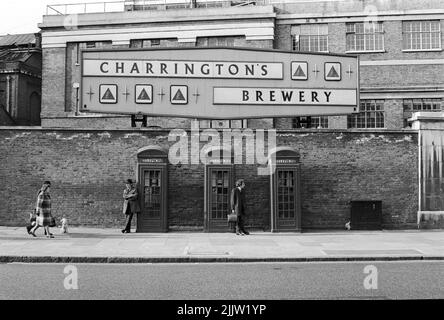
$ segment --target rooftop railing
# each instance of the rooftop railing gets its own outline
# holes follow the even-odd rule
[[[66,15],[75,14],[98,13],[120,12],[129,11],[158,10],[180,9],[187,8],[206,8],[229,7],[236,7],[254,5],[268,5],[274,0],[135,0],[131,1],[110,1],[66,4],[53,4],[47,6],[46,15]]]

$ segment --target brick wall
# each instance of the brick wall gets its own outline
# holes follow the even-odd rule
[[[49,49],[43,49],[42,86],[42,111],[41,115],[43,124],[45,118],[50,118],[60,116],[65,116],[65,91],[66,53],[65,55],[66,48],[53,48]]]
[[[391,133],[345,133],[314,133],[304,134],[282,134],[277,137],[280,145],[290,145],[300,151],[302,167],[301,171],[302,224],[303,228],[316,228],[341,227],[343,221],[349,219],[350,208],[349,201],[354,200],[382,200],[383,224],[385,228],[414,227],[416,223],[417,202],[418,197],[417,180],[417,136],[413,134]]]
[[[136,178],[137,149],[150,145],[156,145],[167,148],[174,142],[168,142],[168,131],[156,130],[109,131],[97,130],[47,130],[2,128],[0,132],[0,180],[6,182],[1,192],[0,225],[20,226],[25,224],[28,212],[35,206],[36,193],[43,180],[49,180],[53,183],[52,194],[54,215],[59,219],[64,214],[73,225],[121,227],[125,218],[121,212],[122,200],[121,196],[125,179]],[[300,152],[302,171],[301,179],[302,225],[303,229],[318,228],[341,228],[349,218],[350,200],[374,199],[383,201],[384,228],[416,228],[417,198],[417,134],[412,132],[379,132],[315,131],[292,130],[278,132],[278,146],[291,146]],[[199,229],[203,228],[204,186],[204,165],[169,166],[169,212],[168,225],[173,229],[186,226]],[[248,225],[256,228],[270,229],[269,176],[257,176],[256,165],[235,165],[235,178],[245,178],[247,186]]]
[[[392,99],[384,100],[385,129],[398,129],[403,127],[404,126],[403,115],[403,107],[402,100],[398,99],[396,100]]]
[[[275,24],[275,31],[274,48],[277,49],[284,50],[288,50],[288,51],[292,50],[291,31],[291,25],[285,24]]]
[[[387,65],[388,66],[361,66],[360,75],[361,87],[375,87],[380,88],[410,86],[435,86],[443,83],[443,78],[440,72],[441,67],[438,65],[395,65],[391,66]]]
[[[275,128],[278,129],[292,129],[292,118],[275,118]]]
[[[328,40],[329,52],[336,53],[345,53],[346,49],[346,42],[345,37],[346,31],[346,27],[345,23],[329,23],[328,28],[329,35],[328,36]]]

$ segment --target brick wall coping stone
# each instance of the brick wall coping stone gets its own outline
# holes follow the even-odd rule
[[[81,128],[61,128],[55,127],[23,126],[0,126],[0,131],[55,131],[78,132],[165,132],[167,133],[175,129],[180,129],[189,132],[192,130],[188,128],[185,129],[181,128],[136,128],[114,129]],[[313,133],[341,133],[364,134],[417,134],[419,130],[409,129],[396,130],[378,129],[276,129],[277,134],[296,133],[300,134]],[[203,128],[199,131],[206,130],[206,128]],[[250,128],[256,130],[260,128]]]

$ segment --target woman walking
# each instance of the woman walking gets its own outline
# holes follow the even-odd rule
[[[51,214],[51,200],[50,196],[49,191],[51,184],[49,181],[45,181],[42,186],[38,193],[36,208],[37,217],[36,218],[36,224],[32,230],[31,228],[30,234],[36,238],[35,232],[40,226],[44,227],[46,236],[49,238],[54,238],[54,236],[49,232],[49,228],[52,223],[54,219]]]

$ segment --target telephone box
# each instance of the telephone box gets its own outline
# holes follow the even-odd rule
[[[205,204],[204,219],[204,228],[205,232],[228,232],[229,230],[227,220],[227,215],[230,211],[230,202],[231,190],[234,186],[233,176],[234,172],[233,160],[231,154],[231,150],[213,148],[207,152],[207,161],[205,165],[205,195],[204,200]]]
[[[137,218],[137,232],[168,232],[167,202],[168,180],[168,152],[157,146],[150,146],[138,150],[138,165],[137,163],[139,195],[141,211]]]
[[[301,232],[301,217],[300,162],[299,154],[294,149],[283,147],[278,147],[272,154],[269,159],[269,166],[271,171],[270,176],[271,216],[271,232]]]

